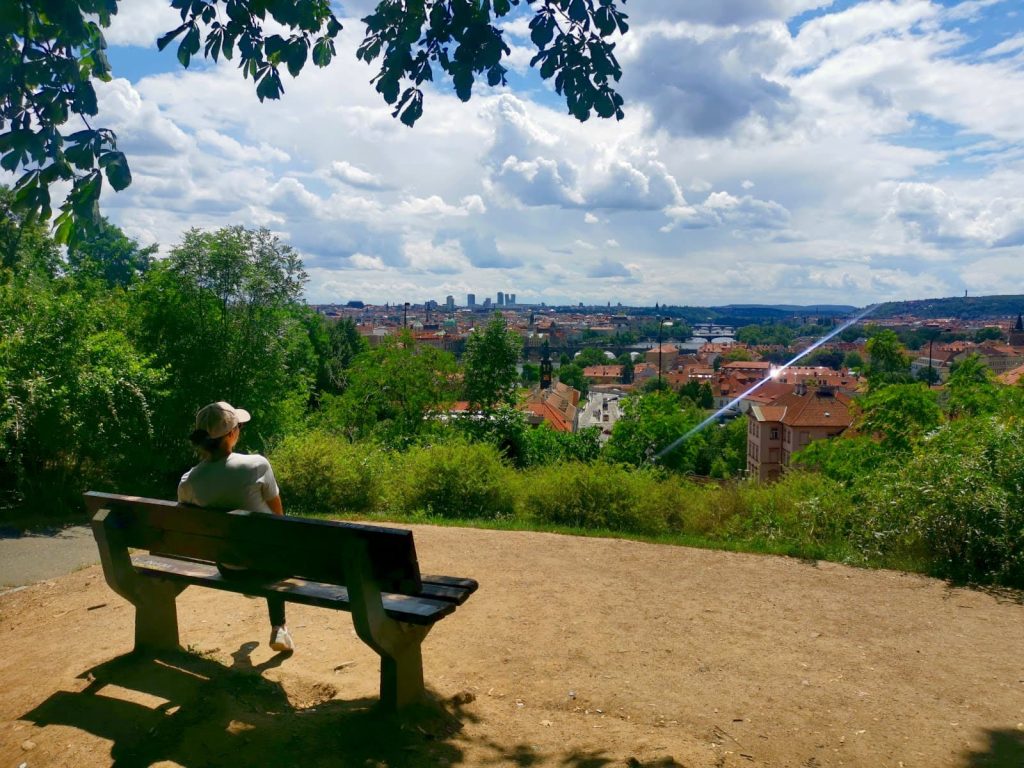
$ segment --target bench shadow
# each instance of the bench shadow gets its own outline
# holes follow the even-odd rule
[[[1024,731],[1009,729],[991,729],[986,732],[988,743],[984,749],[967,754],[962,768],[1019,768],[1024,765]]]
[[[450,765],[463,762],[463,751],[454,741],[468,715],[457,702],[428,703],[396,715],[382,711],[376,698],[341,701],[333,698],[334,688],[326,685],[305,707],[293,705],[280,684],[262,677],[262,671],[278,665],[290,654],[280,654],[256,666],[248,656],[256,645],[247,643],[232,655],[232,667],[191,653],[179,652],[148,656],[127,653],[78,675],[86,683],[82,691],[59,691],[20,718],[40,726],[60,725],[73,727],[110,741],[112,766],[145,766],[168,760],[186,768],[215,765],[391,766]]]

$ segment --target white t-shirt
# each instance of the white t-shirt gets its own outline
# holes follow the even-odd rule
[[[267,503],[280,494],[271,466],[266,458],[257,454],[252,455],[232,453],[225,457],[201,462],[183,475],[178,487],[178,501],[195,505],[229,510],[238,509],[260,512],[273,513]]]

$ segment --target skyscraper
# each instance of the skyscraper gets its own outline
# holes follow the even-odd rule
[[[511,293],[506,295],[506,306],[516,306],[516,294]]]
[[[505,306],[505,297],[503,292],[499,291],[497,294],[497,306]]]
[[[454,311],[455,303],[454,296],[448,295],[446,298],[446,308],[448,312]]]
[[[474,308],[476,304],[476,299],[475,294],[471,293],[467,293],[467,307]]]

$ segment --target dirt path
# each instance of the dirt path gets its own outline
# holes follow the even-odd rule
[[[300,648],[290,659],[270,654],[263,603],[233,595],[191,588],[178,599],[182,641],[199,654],[157,662],[118,658],[131,648],[132,609],[109,590],[96,566],[0,597],[0,766],[220,765],[317,766],[675,766],[898,766],[927,768],[1024,765],[1024,608],[1019,598],[958,589],[921,577],[776,558],[544,534],[415,527],[421,565],[425,571],[474,576],[482,583],[479,593],[436,628],[424,646],[426,684],[449,712],[397,722],[381,719],[369,706],[376,696],[377,659],[355,638],[347,614],[289,605],[289,622]]]

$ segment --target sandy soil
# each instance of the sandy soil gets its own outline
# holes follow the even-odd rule
[[[108,589],[97,566],[0,597],[0,766],[335,766],[504,765],[597,768],[604,766],[921,766],[1024,766],[1024,607],[1020,595],[961,590],[921,577],[787,559],[542,534],[415,527],[423,571],[476,577],[482,586],[469,602],[437,626],[424,645],[426,683],[440,706],[398,721],[374,710],[379,668],[376,657],[355,638],[348,614],[289,605],[289,622],[299,647],[291,658],[270,652],[263,602],[192,587],[178,598],[181,637],[193,653],[149,661],[125,655],[131,647],[132,608]]]

